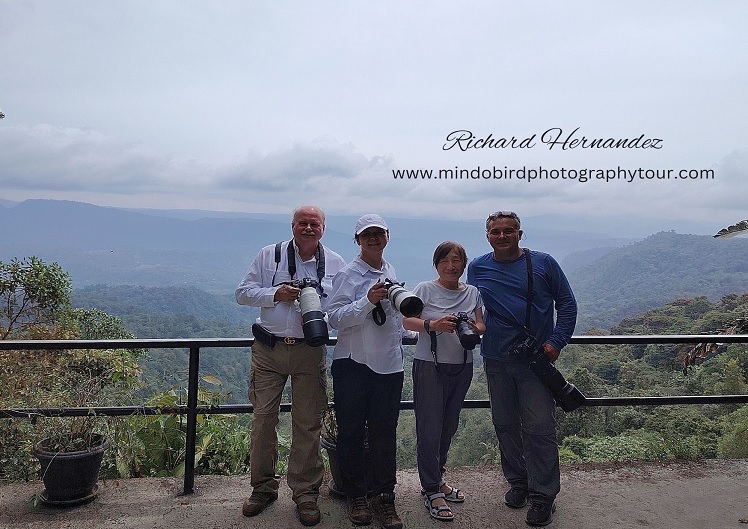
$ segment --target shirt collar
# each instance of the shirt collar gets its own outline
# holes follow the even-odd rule
[[[387,261],[383,259],[383,265],[381,270],[372,267],[361,259],[360,256],[356,256],[351,263],[352,267],[363,276],[368,272],[371,272],[379,275],[383,274],[388,265]]]

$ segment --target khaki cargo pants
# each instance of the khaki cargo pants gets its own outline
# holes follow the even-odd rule
[[[252,365],[250,373],[249,398],[254,408],[251,430],[250,465],[251,484],[254,492],[270,494],[277,493],[279,482],[276,472],[278,456],[278,442],[276,429],[279,419],[279,408],[286,381],[290,376],[292,397],[292,443],[288,466],[287,481],[293,493],[294,502],[316,501],[324,474],[324,468],[320,450],[321,415],[327,404],[326,385],[326,350],[324,346],[312,347],[302,343],[291,345],[278,341],[273,349],[259,342],[255,342],[252,347]]]

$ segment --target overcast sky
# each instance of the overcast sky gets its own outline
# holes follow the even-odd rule
[[[7,116],[0,121],[0,199],[58,198],[129,207],[193,208],[254,212],[286,212],[303,203],[320,204],[330,214],[357,214],[372,211],[403,217],[484,218],[490,210],[513,209],[524,215],[625,213],[673,220],[705,216],[722,227],[748,217],[748,3],[741,1],[576,2],[420,1],[253,1],[0,1],[0,108]],[[491,179],[396,180],[396,170],[472,170]],[[447,139],[456,130],[461,138],[516,140],[516,148],[470,148],[466,139],[456,142]],[[493,179],[494,170],[545,170],[557,179]],[[640,139],[632,148],[602,148],[562,141]],[[595,175],[624,173],[635,178],[606,182]],[[670,180],[646,179],[647,170],[671,174]],[[678,179],[681,170],[694,175],[713,175],[713,179]],[[583,183],[582,169],[594,177]]]

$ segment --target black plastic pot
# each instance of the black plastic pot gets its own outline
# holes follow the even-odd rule
[[[342,478],[339,459],[335,443],[321,436],[320,442],[321,446],[325,449],[328,455],[328,460],[332,477],[332,481],[329,485],[330,494],[335,497],[341,498],[345,498],[345,493],[341,490],[338,487],[343,483]]]
[[[59,506],[72,506],[92,500],[96,497],[98,488],[96,484],[104,452],[110,443],[102,434],[93,434],[90,449],[71,452],[51,452],[44,448],[47,440],[40,441],[33,448],[34,455],[39,459],[41,466],[41,475],[45,488],[41,496],[41,501],[47,504]]]
[[[339,458],[335,442],[321,436],[320,441],[321,446],[327,451],[329,464],[332,477],[332,481],[329,486],[330,494],[335,497],[342,498],[346,498],[346,495],[340,487],[343,482]],[[365,457],[367,476],[367,485],[373,481],[370,476],[371,470],[369,463],[369,451],[368,442],[365,442]]]

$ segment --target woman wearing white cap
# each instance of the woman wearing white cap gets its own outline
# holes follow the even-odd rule
[[[334,351],[332,368],[335,408],[338,425],[337,449],[340,458],[343,482],[339,484],[348,497],[350,520],[357,525],[369,525],[375,515],[385,529],[399,529],[403,526],[394,506],[394,489],[396,482],[396,433],[404,375],[403,371],[402,318],[387,298],[386,279],[396,281],[395,270],[382,256],[389,239],[389,230],[383,218],[375,214],[367,214],[358,219],[355,229],[355,240],[361,252],[333,278],[333,288],[327,310],[330,326],[338,330],[338,341]],[[368,437],[368,453],[364,448]]]

